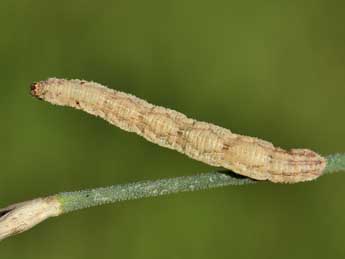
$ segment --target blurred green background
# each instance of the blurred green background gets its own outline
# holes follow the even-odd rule
[[[16,202],[55,193],[141,180],[187,175],[215,170],[213,168],[172,151],[156,146],[133,134],[126,133],[82,112],[37,101],[28,95],[31,82],[56,77],[92,80],[138,96],[156,104],[176,109],[191,117],[221,125],[237,133],[260,137],[284,148],[307,147],[323,154],[344,151],[345,66],[344,1],[252,0],[234,1],[160,0],[104,1],[42,1],[25,0],[21,1],[1,0],[0,5],[0,63],[1,79],[0,112],[1,116],[0,175],[0,207]],[[85,210],[50,220],[26,233],[6,240],[0,244],[0,257],[5,259],[20,258],[250,258],[337,258],[345,256],[344,238],[345,224],[345,174],[321,177],[318,181],[293,185],[261,184],[253,186],[235,187],[128,202]]]

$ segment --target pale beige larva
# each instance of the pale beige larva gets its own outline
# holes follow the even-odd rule
[[[274,146],[269,142],[252,137],[235,134],[228,130],[212,124],[191,119],[176,111],[153,105],[132,95],[109,89],[97,83],[80,80],[69,80],[54,78],[32,84],[31,91],[32,95],[54,104],[73,107],[100,117],[124,130],[137,133],[148,140],[161,146],[176,150],[192,158],[214,166],[224,167],[244,176],[259,180],[268,180],[275,182],[292,183],[311,180],[320,176],[326,165],[326,159],[309,149],[294,149],[287,151]]]

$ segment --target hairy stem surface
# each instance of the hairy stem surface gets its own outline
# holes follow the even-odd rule
[[[48,218],[56,216],[73,211],[109,203],[165,195],[182,192],[194,191],[208,189],[230,185],[241,185],[267,182],[265,181],[258,181],[245,177],[240,176],[229,171],[210,172],[209,173],[150,181],[144,181],[99,188],[72,192],[67,192],[34,200],[12,205],[0,210],[0,240],[5,238],[28,230]],[[345,171],[345,154],[335,154],[327,157],[327,166],[323,172],[325,174],[340,171]]]

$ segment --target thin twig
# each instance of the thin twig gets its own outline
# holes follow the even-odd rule
[[[220,172],[214,172],[195,175],[155,180],[156,181],[143,181],[119,185],[115,185],[107,187],[58,194],[57,196],[61,203],[63,214],[72,211],[114,202],[138,199],[149,197],[160,196],[182,192],[187,192],[215,188],[230,185],[242,185],[256,183],[257,181],[249,178],[243,177],[228,171]]]
[[[26,231],[41,222],[50,217],[56,216],[76,210],[83,209],[104,204],[149,197],[166,195],[174,193],[193,191],[208,189],[230,185],[241,185],[267,182],[265,181],[258,181],[245,177],[239,176],[228,171],[215,172],[196,175],[164,179],[152,181],[145,181],[93,189],[73,192],[62,193],[44,198],[40,198],[22,203],[12,205],[4,209],[0,209],[0,240],[13,235]],[[325,174],[337,171],[345,171],[345,154],[335,154],[327,157],[327,166],[323,173]]]

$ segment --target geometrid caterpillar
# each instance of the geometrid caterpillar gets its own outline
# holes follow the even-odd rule
[[[54,104],[73,107],[100,117],[124,130],[137,133],[146,139],[161,146],[176,150],[192,158],[214,166],[227,168],[239,174],[258,180],[269,180],[273,182],[290,183],[312,180],[320,176],[326,165],[326,159],[309,149],[293,149],[288,151],[275,147],[271,143],[257,138],[235,134],[229,130],[209,123],[196,121],[176,111],[151,104],[132,95],[109,89],[97,83],[80,80],[68,80],[54,78],[32,84],[31,89],[31,95]]]

